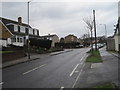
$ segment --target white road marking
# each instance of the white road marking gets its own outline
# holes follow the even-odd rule
[[[71,77],[79,65],[78,63],[76,66],[70,74],[70,78]]]
[[[80,63],[78,64],[82,64],[84,63]]]
[[[0,85],[4,84],[4,82],[1,82]]]
[[[24,75],[29,73],[42,67],[46,65],[47,64],[43,64],[43,65],[37,67],[27,71],[24,73],[22,74]]]
[[[61,87],[60,90],[63,90],[64,88],[65,87]]]
[[[74,88],[81,74],[83,70],[83,68],[85,65],[86,64],[83,65],[81,70],[74,83],[72,87],[73,88]]]
[[[75,73],[76,73],[80,71],[75,71]]]
[[[86,55],[86,54],[80,59],[80,63]]]

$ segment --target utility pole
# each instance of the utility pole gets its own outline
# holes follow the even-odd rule
[[[105,28],[105,36],[107,39],[107,33],[106,24],[104,24]]]
[[[95,40],[95,49],[97,52],[97,41],[96,32],[96,28],[95,15],[95,10],[93,10],[93,16],[94,28]]]
[[[27,41],[28,45],[28,59],[30,59],[30,47],[29,42],[30,44],[29,35],[29,4],[30,2],[28,0],[28,43]]]

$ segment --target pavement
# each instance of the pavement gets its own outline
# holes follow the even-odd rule
[[[76,88],[92,88],[98,85],[102,85],[107,83],[111,83],[115,85],[116,87],[120,87],[120,84],[118,76],[119,71],[120,67],[117,65],[120,64],[120,62],[118,58],[119,57],[117,57],[110,53],[106,51],[105,47],[103,48],[101,48],[100,51],[101,56],[103,60],[103,63],[86,63],[81,75],[80,76],[78,82],[75,87]]]
[[[110,51],[111,54],[119,58],[120,60],[120,53]]]
[[[25,57],[20,58],[12,61],[6,62],[1,65],[0,64],[0,68],[4,68],[7,67],[21,63],[22,63],[34,60],[45,58],[49,56],[51,56],[61,54],[63,53],[72,51],[72,49],[65,49],[64,51],[52,52],[53,53],[41,54],[35,54],[31,53],[30,55],[30,59],[29,60],[27,56]]]

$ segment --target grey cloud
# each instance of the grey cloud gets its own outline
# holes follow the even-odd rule
[[[108,33],[109,35],[113,34],[114,30],[113,29],[113,25],[116,23],[117,19],[117,12],[118,14],[117,7],[117,3],[115,2],[90,2],[72,3],[61,2],[63,3],[53,2],[55,3],[50,2],[46,3],[38,2],[31,2],[30,5],[30,24],[35,27],[39,29],[42,35],[48,33],[55,33],[59,35],[61,37],[65,36],[70,33],[73,34],[77,35],[79,38],[82,34],[87,33],[84,29],[85,23],[83,23],[83,18],[85,17],[92,16],[92,10],[95,9],[96,11],[96,22],[99,23],[106,23],[107,25]],[[24,22],[27,22],[27,4],[26,2],[18,3],[13,2],[11,3],[3,3],[3,16],[11,19],[16,20],[18,16],[22,16]],[[104,28],[100,26],[100,27],[97,28],[97,35],[104,35]]]
[[[17,19],[19,16],[23,17],[23,22],[25,22],[26,24],[27,20],[27,3],[25,2],[2,2],[2,16],[5,17],[6,17],[10,19],[17,20]]]

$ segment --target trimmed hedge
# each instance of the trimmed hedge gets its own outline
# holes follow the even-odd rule
[[[42,39],[30,38],[30,46],[35,46],[48,49],[52,46],[51,45],[52,41],[47,39]]]
[[[77,48],[75,47],[81,44],[78,42],[74,42],[66,43],[58,42],[60,43],[56,43],[55,46],[57,47],[70,48]]]

